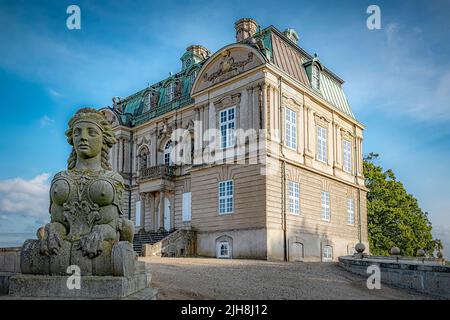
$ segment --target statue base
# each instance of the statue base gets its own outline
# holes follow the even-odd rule
[[[68,289],[68,283],[74,283],[69,280],[69,275],[65,276],[39,275],[19,274],[11,277],[9,285],[9,297],[13,299],[31,299],[125,299],[144,299],[153,300],[156,296],[156,290],[149,287],[151,279],[149,265],[143,262],[136,261],[135,274],[129,277],[117,276],[81,276],[80,281],[80,289]]]

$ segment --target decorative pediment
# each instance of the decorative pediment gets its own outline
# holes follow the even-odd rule
[[[192,94],[203,90],[218,83],[225,81],[239,74],[254,68],[265,63],[264,56],[254,48],[248,45],[242,44],[233,44],[222,49],[212,56],[206,64],[202,68],[193,86]]]
[[[330,119],[329,119],[326,117],[317,113],[314,113],[314,117],[316,125],[327,128],[329,123],[331,122]]]
[[[282,104],[285,106],[290,106],[294,107],[296,106],[301,107],[303,103],[299,102],[291,97],[289,97],[285,95],[283,95],[282,98]]]
[[[342,138],[347,140],[352,141],[353,139],[353,134],[347,130],[343,128],[340,128],[340,130]]]
[[[240,103],[241,97],[241,93],[234,93],[236,94],[227,95],[213,102],[214,106],[217,108],[226,108],[230,106],[238,105]]]

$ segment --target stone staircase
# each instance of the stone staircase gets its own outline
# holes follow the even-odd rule
[[[133,244],[133,248],[136,253],[140,256],[142,255],[142,250],[143,244],[154,244],[160,241],[171,233],[171,232],[164,231],[162,232],[152,232],[138,233],[134,235]]]

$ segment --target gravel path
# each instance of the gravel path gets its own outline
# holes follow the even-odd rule
[[[367,290],[365,278],[352,274],[342,269],[335,263],[305,263],[273,262],[254,260],[234,260],[199,258],[166,258],[152,257],[139,259],[150,263],[152,267],[152,287],[159,289],[158,299],[302,299],[427,299],[431,298],[428,296],[419,294],[409,290],[400,289],[382,284],[381,290]]]

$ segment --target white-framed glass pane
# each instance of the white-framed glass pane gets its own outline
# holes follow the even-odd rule
[[[332,261],[333,257],[332,248],[331,246],[324,246],[323,251],[323,261]]]
[[[294,149],[296,149],[297,145],[297,128],[296,124],[297,122],[296,118],[297,116],[296,112],[293,111],[288,108],[285,108],[285,143],[287,147]]]
[[[233,183],[232,179],[227,181],[223,181],[219,182],[218,192],[219,194],[219,212],[220,214],[225,213],[231,213],[233,212],[234,198],[233,200],[234,190]]]
[[[234,146],[235,144],[235,133],[236,123],[235,108],[231,107],[220,112],[219,118],[220,120],[220,145],[222,149]]]
[[[182,220],[185,221],[190,221],[191,219],[191,192],[184,192],[182,196]]]
[[[320,71],[318,66],[317,65],[313,65],[312,72],[312,87],[318,90],[320,89]]]
[[[328,161],[327,160],[327,129],[320,126],[317,126],[317,160],[324,162]]]
[[[218,257],[225,258],[231,257],[230,256],[230,245],[228,241],[223,241],[218,244]]]
[[[166,144],[164,150],[164,164],[168,166],[169,166],[173,165],[173,161],[171,157],[172,147],[172,142],[170,139]]]
[[[321,205],[322,211],[321,209],[322,220],[329,221],[330,219],[330,203],[329,192],[327,192],[323,191],[321,194]]]
[[[347,208],[348,220],[348,224],[353,225],[355,221],[353,220],[355,219],[354,214],[354,202],[353,198],[347,198]]]
[[[290,181],[288,182],[289,196],[289,211],[290,213],[298,215],[300,212],[299,188],[299,183],[297,182]]]
[[[135,225],[136,227],[140,227],[141,221],[141,201],[136,201],[135,206]]]
[[[343,167],[344,171],[349,172],[351,172],[352,168],[351,155],[351,142],[347,140],[343,140]]]

